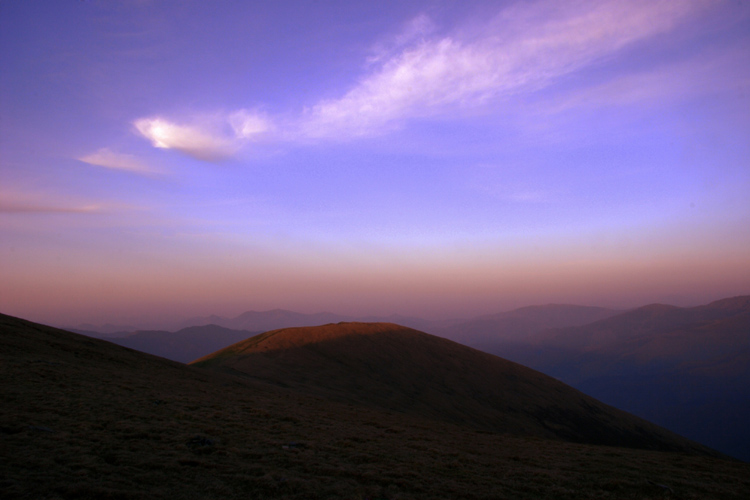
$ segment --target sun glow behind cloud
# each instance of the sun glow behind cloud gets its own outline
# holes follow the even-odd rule
[[[262,115],[243,110],[239,110],[227,116],[213,116],[207,119],[195,119],[193,124],[185,125],[176,124],[160,117],[144,118],[135,121],[134,125],[140,134],[151,141],[154,147],[164,149],[173,149],[198,159],[210,162],[223,160],[233,155],[244,145],[249,141],[254,140],[271,129],[271,125]]]

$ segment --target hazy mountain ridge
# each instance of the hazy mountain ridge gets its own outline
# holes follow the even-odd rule
[[[533,357],[538,361],[540,356],[544,363],[551,365],[557,362],[565,362],[571,352],[608,354],[632,358],[643,363],[653,361],[676,363],[683,362],[697,362],[704,358],[732,353],[747,346],[747,338],[750,333],[746,327],[747,318],[750,313],[750,297],[736,297],[701,306],[686,308],[656,304],[645,306],[582,326],[550,329],[538,332],[527,337],[520,345],[526,344],[539,350]]]
[[[746,424],[750,419],[750,296],[740,296],[713,302],[707,305],[685,308],[655,304],[633,310],[583,326],[553,329],[536,333],[524,341],[495,343],[491,352],[547,373],[605,402],[634,413],[687,436],[745,460],[750,460],[750,432]]]
[[[313,326],[342,322],[389,322],[448,338],[470,346],[482,348],[492,344],[501,331],[502,337],[513,338],[530,334],[547,328],[583,324],[619,312],[615,310],[596,307],[554,304],[530,306],[499,313],[484,315],[471,319],[457,319],[434,320],[397,314],[388,315],[350,316],[327,312],[308,314],[282,309],[263,311],[247,311],[233,318],[226,318],[215,315],[193,318],[180,322],[174,331],[183,331],[189,327],[216,325],[230,330],[258,332],[294,327]],[[155,331],[164,332],[169,330],[137,329],[107,324],[100,327],[90,324],[84,324],[67,330],[98,338],[112,339],[129,337],[136,332]],[[167,346],[158,346],[160,355],[175,360],[175,354],[169,352]],[[229,343],[201,353],[194,359],[229,345]],[[144,352],[156,353],[145,348]]]
[[[60,327],[61,329],[88,336],[90,337],[106,339],[124,337],[138,330],[138,327],[127,325],[109,325],[111,324],[97,325],[85,323],[75,327]]]
[[[111,342],[143,352],[163,357],[175,361],[186,363],[205,355],[206,352],[213,352],[222,348],[260,333],[243,330],[234,330],[214,325],[187,327],[176,332],[162,331],[137,331],[120,338],[107,338]]]
[[[529,306],[495,314],[485,315],[444,327],[428,330],[432,333],[484,350],[498,341],[519,340],[546,329],[569,326],[579,326],[618,314],[622,311],[598,307],[563,304],[548,304],[544,305]]]
[[[650,335],[664,335],[677,330],[682,327],[693,327],[733,317],[750,311],[750,296],[741,296],[716,301],[706,305],[687,308],[661,304],[652,304],[611,316],[579,328],[575,326],[555,329],[537,333],[529,339],[532,344],[549,346],[562,345],[569,347],[573,345],[586,349],[590,349],[616,342],[626,341]]]

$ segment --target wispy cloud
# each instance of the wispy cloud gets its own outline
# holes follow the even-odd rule
[[[263,115],[256,112],[252,112],[243,109],[235,112],[228,116],[228,121],[231,126],[235,138],[239,140],[252,140],[272,130],[272,125],[269,119]]]
[[[3,199],[0,203],[0,213],[14,214],[35,213],[39,214],[66,213],[88,214],[95,213],[100,213],[105,210],[99,205],[92,205],[70,206],[56,205],[34,204],[8,202]]]
[[[280,141],[344,140],[379,134],[401,127],[410,120],[445,115],[464,110],[481,113],[498,112],[502,102],[513,96],[536,91],[554,84],[567,75],[615,55],[624,48],[669,31],[720,0],[585,0],[570,2],[541,0],[531,2],[519,1],[501,10],[491,18],[440,36],[434,22],[425,15],[418,16],[399,34],[376,44],[365,66],[365,74],[341,97],[318,102],[303,110],[298,116],[274,120],[260,113],[244,110],[208,120],[200,119],[180,124],[163,117],[142,118],[135,122],[136,129],[157,148],[173,149],[206,161],[218,161],[233,155],[249,142],[277,131],[273,138]]]
[[[99,214],[135,209],[134,207],[110,203],[86,201],[44,193],[12,190],[1,190],[0,195],[0,213],[9,214]]]
[[[341,98],[320,102],[307,110],[301,125],[303,135],[315,138],[345,138],[375,134],[399,125],[406,119],[448,112],[456,107],[479,107],[493,99],[542,88],[563,76],[608,56],[629,45],[669,30],[705,5],[706,1],[592,1],[564,3],[545,0],[531,3],[521,2],[501,12],[492,20],[476,30],[481,34],[468,41],[454,35],[432,39],[420,38],[413,44],[387,59]]]
[[[673,108],[698,97],[742,95],[750,89],[750,66],[737,63],[747,60],[747,46],[732,47],[732,49],[709,47],[686,58],[636,70],[603,75],[593,81],[588,80],[576,86],[557,89],[549,93],[539,94],[517,106],[507,108],[508,121],[513,123],[514,128],[531,139],[534,143],[579,144],[606,137],[623,141],[625,136],[645,133],[644,123],[633,127],[633,120],[640,120],[645,114],[667,116]],[[739,117],[747,116],[745,103],[738,98],[732,111]],[[703,131],[713,126],[724,127],[722,123],[706,121],[701,124]],[[591,124],[596,120],[596,127],[580,127],[581,122]],[[659,122],[650,120],[657,128]]]
[[[367,58],[367,64],[372,65],[378,64],[393,57],[406,48],[424,40],[437,31],[437,26],[430,17],[425,14],[421,14],[406,23],[402,30],[397,35],[385,38],[377,42],[373,47],[371,56]]]
[[[736,61],[742,59],[734,52],[719,54],[711,51],[707,51],[687,61],[682,61],[647,70],[618,75],[607,81],[573,91],[561,98],[557,98],[555,103],[545,103],[545,108],[550,112],[556,113],[576,109],[628,106],[639,103],[660,104],[668,104],[689,97],[697,92],[704,94],[717,94],[750,88],[750,68],[737,67]]]
[[[211,162],[220,161],[230,157],[249,141],[257,138],[271,129],[271,124],[263,115],[245,110],[239,110],[229,115],[195,119],[189,124],[178,124],[160,117],[143,118],[135,121],[134,124],[139,133],[151,141],[154,147],[166,149],[173,149],[198,159]]]
[[[121,170],[141,175],[152,176],[163,174],[158,170],[153,168],[143,162],[133,155],[114,152],[107,148],[102,148],[95,152],[85,156],[79,157],[78,160],[88,164],[116,170]]]
[[[30,200],[8,199],[4,198],[0,200],[0,213],[11,214],[85,214],[101,213],[107,210],[101,205],[97,204],[85,204],[46,202],[42,200]]]

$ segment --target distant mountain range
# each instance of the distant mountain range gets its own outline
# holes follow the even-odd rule
[[[281,328],[305,326],[314,326],[345,321],[353,321],[353,317],[329,313],[306,314],[280,309],[262,312],[248,311],[234,318],[224,318],[217,316],[197,317],[183,322],[184,326],[176,331],[127,329],[128,327],[108,324],[101,327],[89,324],[84,324],[69,331],[97,338],[105,339],[120,345],[179,362],[187,363],[196,359],[262,332]],[[371,316],[358,318],[359,321],[367,322],[388,321],[410,326],[416,328],[439,328],[452,323],[448,321],[433,321],[398,315],[385,317]]]
[[[74,327],[69,327],[63,328],[69,331],[99,338],[121,337],[138,330],[138,327],[130,325],[118,325],[110,324],[96,325],[89,323],[84,323]]]
[[[604,308],[563,304],[548,304],[520,308],[511,311],[488,315],[484,315],[467,321],[457,321],[450,325],[441,326],[435,325],[429,325],[426,331],[488,352],[492,351],[495,345],[509,341],[520,341],[533,334],[547,329],[582,325],[619,314],[622,311]]]
[[[239,341],[260,333],[243,330],[233,330],[214,325],[204,325],[185,328],[176,332],[160,331],[137,331],[120,338],[107,338],[111,342],[140,351],[184,363],[192,361],[208,353],[216,351]]]
[[[248,311],[232,318],[227,318],[215,315],[190,318],[179,323],[173,330],[177,331],[196,326],[216,325],[227,329],[260,332],[292,327],[313,326],[342,322],[389,322],[431,333],[473,346],[485,343],[490,346],[499,339],[506,340],[551,328],[582,325],[617,314],[623,311],[597,307],[557,304],[549,304],[525,307],[506,312],[481,316],[467,320],[463,319],[433,320],[396,314],[387,316],[352,316],[326,312],[308,314],[282,309],[263,311]],[[65,329],[78,333],[99,338],[124,337],[136,331],[167,331],[163,330],[148,330],[131,326],[106,324],[99,326],[87,323]]]
[[[418,329],[438,329],[455,323],[461,320],[429,320],[421,318],[395,314],[388,316],[365,316],[357,317],[327,312],[308,314],[282,309],[276,309],[267,311],[247,311],[234,318],[227,318],[215,315],[196,317],[179,322],[171,331],[176,331],[196,326],[216,325],[227,329],[260,332],[283,328],[303,326],[314,326],[345,321],[374,322],[391,322]],[[132,326],[107,324],[97,326],[89,323],[85,323],[74,327],[65,327],[66,330],[99,338],[124,337],[136,331],[167,331],[145,329]]]
[[[470,320],[430,320],[402,315],[354,317],[327,312],[307,314],[281,309],[266,311],[248,311],[234,318],[225,318],[214,315],[189,319],[182,322],[176,331],[156,330],[139,330],[128,326],[106,324],[100,327],[90,324],[83,324],[67,330],[97,338],[101,338],[151,354],[182,362],[188,362],[218,350],[257,333],[283,328],[321,325],[342,322],[388,322],[438,335],[489,352],[499,341],[519,338],[549,328],[580,325],[613,315],[620,311],[594,307],[552,304],[526,307],[507,312],[483,316]]]

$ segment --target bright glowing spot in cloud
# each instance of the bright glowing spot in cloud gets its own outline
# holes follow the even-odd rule
[[[102,148],[94,153],[78,158],[78,160],[91,165],[99,166],[110,169],[121,170],[143,175],[153,175],[162,173],[147,165],[132,155],[113,152],[107,148]]]
[[[206,130],[198,126],[178,125],[161,118],[146,118],[138,120],[134,123],[139,132],[145,137],[151,141],[154,147],[166,149],[174,149],[204,161],[219,161],[232,155],[237,149],[237,145],[231,139]]]
[[[154,147],[165,149],[174,149],[198,159],[211,162],[223,160],[233,155],[248,141],[256,138],[271,129],[269,121],[261,115],[244,110],[239,110],[226,117],[207,120],[196,120],[192,125],[180,125],[159,117],[140,119],[134,122],[136,129],[145,137],[151,141]]]

